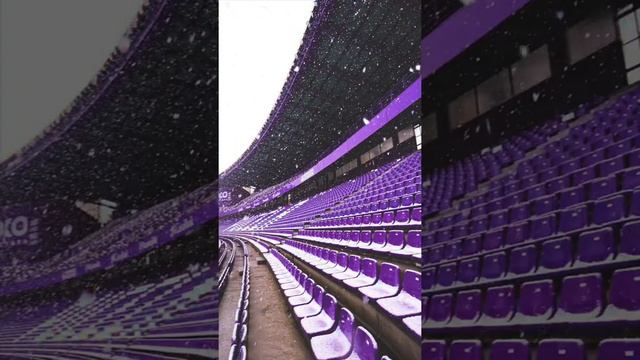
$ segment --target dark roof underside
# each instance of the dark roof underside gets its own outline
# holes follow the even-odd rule
[[[222,186],[255,186],[261,189],[282,181],[310,166],[324,154],[336,147],[363,125],[362,117],[371,118],[377,110],[383,97],[402,90],[400,83],[410,77],[417,78],[417,72],[411,73],[410,69],[419,64],[420,24],[420,2],[416,0],[378,0],[372,1],[335,1],[329,8],[326,22],[320,26],[313,46],[293,87],[293,93],[267,135],[251,154],[239,165],[221,179]]]
[[[86,200],[109,199],[129,208],[139,208],[148,206],[190,190],[215,179],[217,151],[217,81],[216,77],[217,51],[217,1],[199,1],[171,2],[144,44],[128,63],[120,77],[89,111],[63,137],[22,167],[0,180],[0,203],[28,202],[37,199],[62,198]]]
[[[463,7],[463,0],[427,0],[423,1],[422,10],[422,35],[423,37],[427,35],[435,29],[450,16],[458,10]],[[471,3],[471,0],[467,1]]]

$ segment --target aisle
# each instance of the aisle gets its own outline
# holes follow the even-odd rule
[[[247,345],[248,351],[248,359],[262,359],[266,360],[277,359],[313,359],[312,354],[308,344],[291,313],[287,303],[269,266],[266,262],[260,265],[256,262],[262,255],[249,245],[251,273],[250,278],[251,283],[249,313],[249,320]]]

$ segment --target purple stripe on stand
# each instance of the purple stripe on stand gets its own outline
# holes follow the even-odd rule
[[[527,4],[530,0],[478,0],[457,11],[433,31],[423,38],[421,44],[422,54],[421,71],[423,79],[428,77],[448,62],[457,56],[505,20]]]

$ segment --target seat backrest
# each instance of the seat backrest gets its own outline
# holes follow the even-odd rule
[[[603,300],[602,279],[601,274],[597,273],[588,274],[565,277],[562,283],[562,288],[559,299],[559,308],[569,313],[575,314],[588,313],[599,310],[602,306]]]
[[[323,299],[322,307],[324,312],[330,317],[330,318],[335,320],[336,312],[336,306],[337,302],[335,297],[329,293],[325,293]]]
[[[387,263],[382,263],[380,270],[379,281],[391,286],[398,287],[400,280],[400,271],[398,266],[393,264]]]
[[[376,230],[374,233],[373,239],[372,243],[383,245],[386,243],[386,232],[383,230]]]
[[[492,343],[490,353],[489,360],[502,360],[506,359],[511,360],[530,360],[530,351],[528,341],[520,339],[507,339],[505,340],[496,340]]]
[[[521,285],[519,298],[518,311],[520,313],[527,316],[541,316],[550,314],[554,310],[555,298],[554,289],[552,280],[543,280],[541,281],[528,282]]]
[[[465,320],[471,320],[475,319],[480,315],[482,298],[482,292],[478,289],[473,289],[475,290],[462,291],[457,294],[455,309],[455,314],[458,319]]]
[[[404,245],[404,232],[401,230],[390,230],[388,234],[388,236],[387,241],[389,245],[400,246]]]
[[[339,309],[338,316],[339,329],[350,342],[352,342],[354,333],[354,316],[351,311],[343,307]]]
[[[359,359],[364,360],[378,360],[378,346],[376,341],[374,337],[364,327],[358,326],[355,333],[354,343],[354,347],[353,351],[358,355]]]
[[[637,359],[640,355],[640,339],[630,339],[607,339],[600,342],[598,348],[598,360]]]
[[[610,304],[616,308],[631,311],[640,311],[640,267],[633,267],[635,268],[620,269],[615,271],[612,277],[610,292]]]
[[[322,286],[316,284],[314,287],[313,294],[313,298],[315,302],[321,305],[322,305],[323,297],[325,292],[324,291],[323,287],[320,287]]]
[[[512,284],[503,286],[490,288],[487,291],[483,307],[483,314],[492,318],[504,319],[508,319],[514,310],[515,304],[514,288]]]
[[[456,340],[451,343],[450,348],[450,352],[449,359],[462,360],[482,360],[482,346],[480,340]]]
[[[604,228],[598,230],[581,233],[578,240],[578,260],[585,262],[596,262],[605,260],[611,256],[613,256],[614,250],[614,244],[613,229],[609,228]]]
[[[446,356],[446,342],[443,340],[426,340],[421,343],[422,353],[422,359],[439,360],[445,360]]]
[[[360,270],[360,256],[354,255],[349,255],[348,262],[348,268],[353,271],[359,272]]]
[[[421,273],[411,270],[405,270],[404,274],[403,283],[403,291],[420,300],[421,296]]]
[[[376,260],[369,258],[363,258],[361,262],[361,267],[362,273],[368,277],[373,278],[377,278],[377,264]]]
[[[586,360],[586,355],[583,341],[576,339],[543,339],[538,344],[538,352],[537,357],[538,359],[553,360]]]

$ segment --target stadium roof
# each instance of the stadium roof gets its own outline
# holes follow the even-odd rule
[[[464,3],[470,3],[474,0],[431,0],[429,1],[424,1],[422,5],[422,35],[425,36],[435,29],[451,15],[464,6]]]
[[[317,160],[340,144],[363,125],[363,118],[370,118],[394,96],[401,92],[418,75],[416,67],[419,63],[420,23],[419,0],[380,0],[363,2],[319,1],[315,8],[308,28],[288,79],[276,104],[259,137],[236,163],[221,175],[221,186],[254,186],[261,189],[280,182],[309,167]]]
[[[75,107],[42,136],[25,149],[2,164],[0,172],[0,204],[31,201],[35,199],[62,198],[86,200],[109,199],[129,208],[145,207],[193,189],[215,179],[217,115],[216,110],[216,37],[217,2],[209,1],[172,2],[166,1],[152,1],[144,29],[139,30],[129,49],[108,62],[109,71],[99,77],[98,86],[91,86],[77,99]]]

